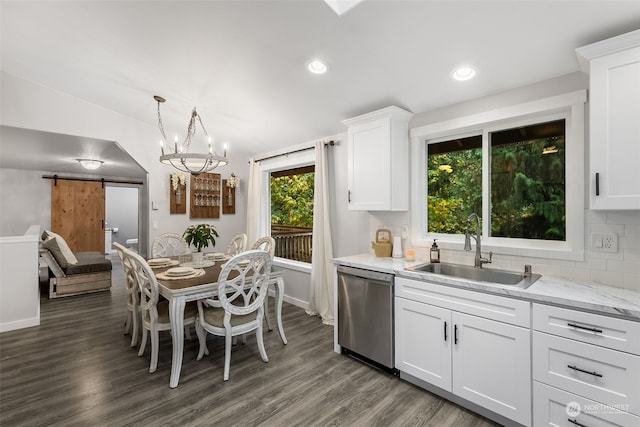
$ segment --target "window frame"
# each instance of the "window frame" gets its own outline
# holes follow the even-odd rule
[[[429,247],[435,237],[444,249],[462,249],[465,236],[427,232],[427,209],[426,148],[427,144],[463,136],[482,134],[482,161],[483,203],[482,212],[477,213],[482,217],[482,239],[483,251],[492,251],[497,254],[512,255],[580,261],[584,260],[584,213],[585,165],[584,161],[585,139],[584,134],[586,90],[578,91],[426,125],[411,129],[412,185],[411,244],[418,247]],[[490,132],[557,119],[565,119],[566,171],[565,176],[566,212],[566,241],[558,241],[497,237],[489,237],[489,221],[483,220],[489,217],[490,185]]]
[[[315,151],[309,147],[310,149],[296,147],[294,151],[298,149],[303,150],[287,154],[275,155],[264,160],[256,159],[260,164],[260,180],[261,190],[260,229],[264,231],[264,235],[271,235],[271,207],[270,174],[274,172],[308,166],[315,166]],[[279,257],[274,257],[274,265],[288,268],[294,270],[307,273],[311,271],[311,263],[302,262]]]

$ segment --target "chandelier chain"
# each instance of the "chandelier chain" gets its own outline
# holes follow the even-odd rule
[[[157,106],[158,117],[159,129],[163,138],[163,140],[166,144],[167,140],[163,124],[160,112],[160,101],[158,101]]]

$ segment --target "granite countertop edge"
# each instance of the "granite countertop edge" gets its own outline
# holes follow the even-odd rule
[[[438,275],[437,282],[443,285],[527,300],[533,302],[555,305],[623,318],[629,320],[640,322],[640,292],[626,289],[592,283],[580,282],[562,278],[543,276],[528,288],[524,289],[454,278]],[[425,260],[408,261],[403,258],[382,258],[369,253],[336,258],[332,259],[336,265],[340,265],[373,270],[412,279],[425,280],[424,274],[405,270],[408,267],[425,263]]]

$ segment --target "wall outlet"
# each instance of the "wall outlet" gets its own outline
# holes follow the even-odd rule
[[[605,252],[614,253],[618,252],[618,237],[616,233],[592,233],[591,237],[592,247],[592,251],[597,252]]]
[[[409,229],[408,225],[405,224],[401,226],[401,235],[402,239],[407,239],[409,235]]]

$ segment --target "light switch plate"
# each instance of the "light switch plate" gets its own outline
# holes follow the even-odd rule
[[[595,252],[599,252],[618,253],[618,237],[616,233],[591,233],[591,250]]]
[[[402,239],[407,239],[409,235],[409,229],[408,225],[404,224],[401,228],[401,235]]]

